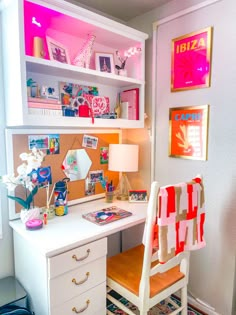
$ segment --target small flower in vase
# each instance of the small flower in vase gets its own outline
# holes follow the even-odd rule
[[[141,52],[141,48],[134,47],[130,47],[126,52],[125,50],[123,58],[118,50],[116,51],[116,55],[119,61],[120,61],[120,65],[115,65],[115,67],[118,71],[119,76],[120,75],[127,76],[127,70],[125,68],[127,60],[132,56]]]
[[[22,186],[24,190],[25,197],[24,199],[20,197],[9,195],[7,197],[13,200],[21,205],[23,209],[28,211],[34,207],[34,197],[38,191],[38,187],[35,183],[34,179],[32,175],[32,172],[37,170],[41,165],[41,164],[44,159],[45,153],[33,147],[32,152],[28,153],[23,153],[19,156],[23,162],[22,164],[17,167],[17,171],[18,175],[16,176],[13,174],[0,176],[0,182],[4,183],[9,191],[14,191],[17,186]]]

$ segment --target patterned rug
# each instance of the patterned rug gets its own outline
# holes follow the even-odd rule
[[[171,299],[166,300],[161,302],[155,306],[149,311],[148,315],[165,315],[169,314],[175,310],[178,305],[180,305],[180,301],[178,297],[174,296],[171,296]],[[140,314],[136,306],[132,304],[124,298],[113,291],[110,291],[110,294],[116,298],[118,298],[120,302],[127,306],[130,309],[136,314]],[[128,314],[119,309],[113,304],[108,300],[107,301],[107,315],[119,314],[120,315],[126,315]],[[188,315],[208,315],[205,313],[201,312],[192,306],[188,304]]]

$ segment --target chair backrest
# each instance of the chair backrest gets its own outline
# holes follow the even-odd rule
[[[165,262],[160,263],[159,259],[160,253],[160,247],[163,246],[163,236],[158,235],[158,227],[157,223],[159,218],[160,196],[160,192],[161,188],[157,182],[153,182],[151,186],[151,190],[149,200],[147,212],[147,218],[146,220],[143,238],[143,243],[145,247],[144,254],[143,268],[142,273],[141,280],[139,288],[139,296],[144,298],[142,299],[148,299],[150,292],[150,277],[158,273],[164,272],[178,265],[180,266],[180,270],[185,276],[185,280],[186,284],[188,283],[189,265],[189,253],[183,246],[183,250],[178,252],[172,257],[171,257]],[[176,199],[176,195],[174,193],[173,198]],[[203,200],[199,196],[199,200]],[[193,181],[192,184],[196,184]]]

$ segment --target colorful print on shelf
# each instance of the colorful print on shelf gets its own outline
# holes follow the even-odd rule
[[[84,94],[89,95],[97,96],[99,95],[98,88],[93,86],[88,86],[71,83],[64,82],[60,82],[59,85],[59,91],[62,105],[70,105],[73,99],[80,96],[83,96]]]

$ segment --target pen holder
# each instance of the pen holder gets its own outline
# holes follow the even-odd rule
[[[112,203],[114,198],[114,191],[108,192],[107,190],[105,193],[105,198],[107,203]]]

